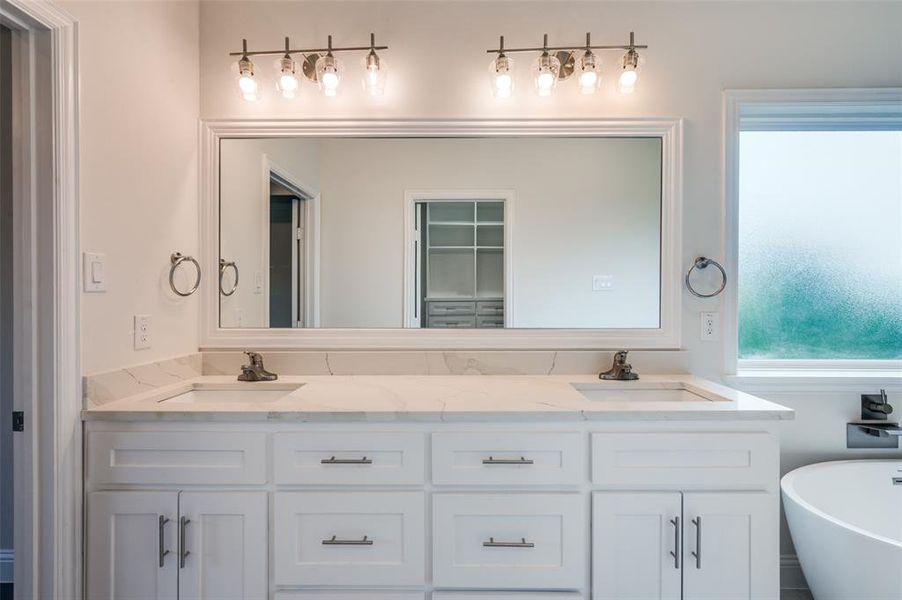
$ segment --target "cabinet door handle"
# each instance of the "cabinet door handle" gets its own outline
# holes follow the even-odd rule
[[[535,544],[531,542],[527,542],[524,537],[518,542],[495,541],[496,538],[490,537],[489,541],[482,542],[483,547],[512,548],[534,548]]]
[[[680,522],[681,520],[679,516],[669,521],[674,527],[674,545],[673,549],[670,553],[674,560],[674,569],[680,569],[680,534],[681,526]]]
[[[192,521],[184,516],[180,517],[179,524],[180,553],[179,558],[179,568],[185,568],[186,557],[191,553],[187,549],[186,527]]]
[[[158,521],[158,545],[159,565],[160,569],[164,567],[164,560],[166,555],[170,554],[170,550],[164,548],[164,526],[171,520],[160,514]]]
[[[362,546],[372,546],[375,542],[366,535],[360,540],[347,539],[337,539],[337,536],[333,535],[330,539],[325,539],[321,541],[322,545],[339,545]]]
[[[321,464],[372,464],[373,460],[368,458],[365,456],[359,459],[340,459],[333,456],[329,458],[321,460]]]
[[[692,524],[696,527],[696,550],[691,553],[695,560],[697,569],[701,569],[701,517],[699,516],[691,520]]]
[[[522,456],[518,459],[497,459],[491,456],[487,459],[483,459],[481,464],[488,465],[530,465],[534,464],[534,460],[523,457]]]

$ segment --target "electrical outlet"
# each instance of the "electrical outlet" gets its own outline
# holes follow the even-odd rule
[[[593,291],[612,291],[614,286],[613,275],[593,275]]]
[[[151,315],[134,315],[134,350],[147,349],[151,347]]]
[[[701,340],[706,341],[718,341],[720,336],[720,328],[719,313],[715,312],[704,312],[700,314],[701,328]]]

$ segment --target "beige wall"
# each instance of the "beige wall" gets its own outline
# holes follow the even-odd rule
[[[169,255],[175,251],[196,255],[198,250],[197,156],[198,82],[198,4],[194,2],[92,2],[67,0],[59,4],[78,19],[80,81],[80,159],[81,249],[107,254],[108,292],[82,295],[82,363],[85,374],[197,351],[197,296],[179,298],[168,287]],[[133,318],[135,314],[152,314],[152,349],[133,351]]]

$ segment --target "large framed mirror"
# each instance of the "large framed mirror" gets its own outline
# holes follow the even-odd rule
[[[207,277],[202,307],[204,347],[313,348],[679,348],[680,182],[681,123],[670,119],[633,121],[371,122],[205,122],[203,126],[202,223],[204,272]]]

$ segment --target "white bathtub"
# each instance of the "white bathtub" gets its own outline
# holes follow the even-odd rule
[[[815,600],[902,600],[902,485],[893,485],[893,478],[902,478],[902,460],[860,460],[819,463],[800,468],[785,475],[781,482],[784,506],[792,537],[803,570]]]

